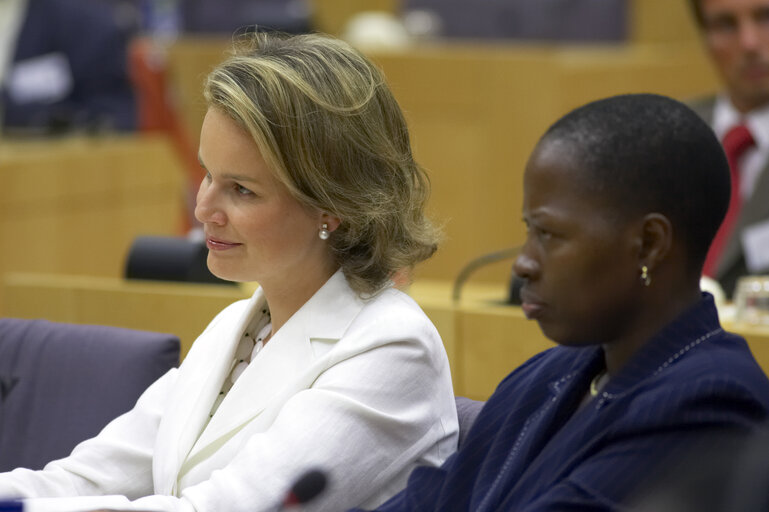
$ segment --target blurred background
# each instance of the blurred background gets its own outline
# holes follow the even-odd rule
[[[582,103],[611,94],[652,91],[687,101],[719,90],[719,82],[705,54],[687,0],[251,0],[0,0],[0,87],[2,91],[0,149],[0,241],[0,315],[133,327],[178,333],[184,351],[218,309],[250,292],[248,286],[233,287],[125,281],[126,261],[133,242],[142,235],[194,238],[193,197],[202,174],[195,156],[205,107],[200,87],[207,72],[224,57],[233,32],[248,30],[323,31],[349,40],[381,66],[408,119],[416,155],[433,182],[429,213],[445,229],[445,241],[436,255],[417,269],[410,291],[438,326],[448,350],[458,393],[483,399],[512,367],[548,345],[534,324],[524,322],[519,311],[505,305],[512,261],[509,257],[475,271],[459,304],[451,298],[451,287],[464,265],[479,256],[522,244],[525,234],[521,218],[521,181],[525,162],[537,139],[555,119]],[[761,331],[756,339],[769,344],[769,335]],[[513,329],[525,342],[511,343]]]

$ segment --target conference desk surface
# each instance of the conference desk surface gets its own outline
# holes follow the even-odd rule
[[[251,295],[255,285],[238,286],[134,281],[112,278],[15,273],[7,275],[2,285],[7,301],[3,315],[24,318],[44,318],[54,321],[101,324],[174,333],[181,338],[183,356],[211,319],[226,305]],[[451,283],[443,281],[418,280],[406,290],[418,302],[437,327],[442,337],[450,360],[456,394],[478,399],[487,399],[502,378],[533,355],[555,345],[543,336],[536,322],[527,320],[520,308],[503,304],[501,299],[505,294],[505,286],[469,283],[465,287],[461,301],[451,300]],[[726,329],[745,336],[753,353],[765,372],[769,373],[769,327],[724,325]]]
[[[451,291],[449,283],[438,281],[427,281],[414,284],[409,291],[435,323],[443,338],[451,361],[455,390],[466,396],[477,399],[485,399],[493,392],[497,384],[511,371],[534,355],[556,345],[543,335],[536,322],[527,319],[520,307],[504,304],[502,299],[506,292],[506,286],[480,285],[468,285],[461,301],[454,303],[449,299]],[[745,325],[722,321],[723,328],[744,337],[759,365],[769,376],[769,327]]]

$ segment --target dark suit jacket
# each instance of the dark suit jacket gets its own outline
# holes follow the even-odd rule
[[[748,434],[769,416],[769,381],[756,363],[742,338],[721,330],[712,297],[705,293],[701,302],[658,333],[608,383],[600,395],[579,408],[590,382],[604,364],[601,347],[571,348],[560,346],[539,354],[509,375],[500,385],[478,417],[461,449],[440,468],[417,468],[410,477],[407,488],[378,509],[384,511],[545,511],[617,510],[627,501],[643,479],[652,475],[700,437],[725,430]]]
[[[6,128],[45,128],[55,125],[83,127],[104,127],[120,130],[134,130],[137,122],[136,106],[126,64],[126,50],[130,33],[129,27],[122,26],[116,14],[113,3],[102,0],[28,0],[27,10],[17,41],[14,55],[9,72],[13,72],[16,65],[29,59],[55,53],[62,53],[68,61],[72,79],[72,89],[68,95],[52,103],[47,101],[17,102],[7,89],[3,91],[3,123]]]
[[[728,296],[732,296],[739,277],[749,274],[746,263],[740,236],[745,228],[757,222],[769,220],[769,163],[767,163],[758,180],[754,191],[749,201],[743,204],[737,223],[725,247],[718,265],[716,277]],[[714,96],[690,103],[690,106],[712,127],[715,100]]]

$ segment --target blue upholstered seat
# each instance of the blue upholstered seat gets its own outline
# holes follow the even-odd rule
[[[459,431],[458,446],[461,446],[468,433],[485,403],[484,401],[477,401],[465,397],[459,396],[455,398],[457,408],[459,427]]]
[[[151,383],[179,363],[180,346],[178,337],[172,335],[102,326],[55,323],[42,320],[28,320],[1,318],[0,323],[0,472],[19,467],[39,469],[52,460],[68,455],[77,443],[95,435],[111,420],[132,408],[138,397]]]

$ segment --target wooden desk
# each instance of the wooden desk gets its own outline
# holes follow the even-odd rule
[[[481,282],[473,282],[466,284],[460,301],[456,303],[451,300],[451,283],[443,280],[418,280],[407,291],[420,305],[436,326],[444,341],[451,365],[455,391],[459,395],[481,400],[487,399],[502,379],[511,371],[534,355],[555,345],[543,336],[536,323],[526,320],[520,308],[508,306],[501,303],[506,294],[506,286]]]
[[[454,304],[450,301],[450,285],[443,281],[422,280],[414,284],[409,291],[434,322],[442,335],[448,339],[447,348],[452,364],[452,372],[457,393],[476,399],[486,399],[507,374],[534,355],[555,345],[543,335],[535,321],[526,320],[521,308],[499,304],[506,291],[504,286],[477,283],[468,285],[461,302]],[[724,328],[745,337],[755,358],[764,371],[769,375],[769,327],[736,325],[724,323]]]
[[[134,281],[110,277],[92,277],[69,275],[26,273],[10,273],[1,282],[0,292],[8,298],[5,316],[24,318],[43,318],[52,321],[107,325],[172,333],[180,337],[182,358],[186,355],[192,343],[216,314],[232,302],[251,297],[255,284],[245,284],[240,286]],[[420,304],[442,334],[453,371],[461,372],[460,366],[455,367],[459,351],[454,333],[456,312],[448,299],[450,286],[446,281],[435,284],[416,287]],[[488,295],[497,291],[481,285],[477,293]]]
[[[478,399],[486,398],[492,393],[498,383],[511,371],[537,353],[555,345],[544,337],[535,322],[527,320],[519,307],[473,307],[465,309],[460,315],[461,331],[457,336],[461,341],[462,370],[459,374],[460,381],[458,386],[466,396]],[[765,373],[769,374],[769,329],[734,327],[725,327],[726,329],[745,337],[754,356]]]
[[[183,357],[192,343],[215,315],[230,303],[250,296],[254,286],[200,285],[195,284],[130,281],[113,278],[27,274],[6,275],[2,291],[8,299],[8,316],[24,318],[44,318],[54,321],[100,324],[173,333],[181,338]],[[448,354],[456,393],[476,399],[486,399],[508,373],[537,353],[555,345],[542,335],[536,322],[527,320],[519,308],[497,303],[505,294],[504,286],[481,283],[471,283],[467,285],[461,302],[454,304],[451,299],[451,284],[446,281],[421,280],[413,284],[407,291],[420,305],[436,326],[441,335]],[[754,355],[765,372],[769,373],[769,329],[737,327],[732,329],[746,338]]]
[[[185,191],[183,173],[170,146],[164,138],[153,136],[112,136],[93,138],[68,138],[24,141],[4,140],[0,146],[0,233],[3,246],[0,252],[0,274],[19,271],[111,276],[120,277],[128,250],[135,237],[144,234],[168,235],[177,233],[182,225]]]
[[[192,343],[219,311],[233,302],[248,297],[249,293],[236,286],[209,284],[170,283],[147,281],[132,281],[116,278],[24,273],[6,274],[3,284],[3,292],[7,299],[5,316],[21,318],[42,318],[52,321],[86,324],[96,324],[172,333],[181,339],[181,358],[186,355]]]

